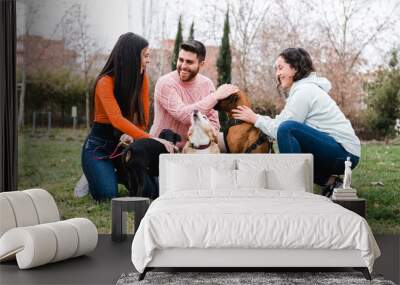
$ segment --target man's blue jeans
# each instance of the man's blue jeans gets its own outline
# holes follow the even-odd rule
[[[116,197],[118,192],[118,183],[123,185],[127,188],[128,183],[127,178],[122,175],[122,165],[119,161],[120,157],[113,159],[99,159],[99,158],[109,156],[115,149],[119,141],[119,136],[115,135],[114,129],[111,125],[105,124],[94,123],[90,133],[83,146],[81,158],[82,166],[83,171],[89,183],[89,192],[95,200],[101,200],[110,199]],[[143,196],[155,199],[158,195],[158,181],[157,177],[153,177],[146,175],[144,177],[144,183]]]
[[[359,157],[347,152],[335,139],[328,135],[302,123],[290,120],[281,123],[278,129],[277,136],[277,140],[280,153],[311,153],[314,157],[314,182],[317,184],[322,186],[326,184],[331,175],[340,175],[344,173],[344,162],[349,156],[352,163],[352,168],[356,167],[359,161]]]

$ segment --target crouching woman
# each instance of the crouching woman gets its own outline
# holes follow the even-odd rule
[[[113,159],[111,155],[121,140],[130,143],[135,139],[152,138],[162,143],[169,152],[173,152],[173,145],[165,140],[154,138],[145,131],[149,122],[149,108],[148,81],[145,71],[149,58],[148,41],[134,33],[127,33],[120,36],[111,53],[103,69],[97,77],[93,96],[94,108],[94,121],[90,132],[82,148],[82,169],[88,181],[90,193],[95,200],[103,200],[112,198],[117,196],[118,188],[118,183],[127,185],[127,181],[119,159]],[[147,193],[146,189],[158,189],[157,181],[152,181],[150,176],[145,176],[144,195],[153,199],[158,193]]]
[[[345,116],[334,101],[328,94],[331,88],[330,82],[325,78],[317,76],[309,53],[301,48],[288,48],[281,52],[275,61],[276,77],[279,85],[287,94],[286,103],[281,113],[274,118],[256,114],[249,108],[245,106],[239,106],[233,113],[233,117],[253,124],[263,132],[277,140],[280,153],[311,153],[314,157],[314,182],[321,186],[321,195],[330,196],[334,188],[340,186],[341,182],[339,175],[344,174],[344,163],[349,156],[352,163],[352,168],[356,167],[359,161],[361,152],[360,141],[356,135],[349,120]]]

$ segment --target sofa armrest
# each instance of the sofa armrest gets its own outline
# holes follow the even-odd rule
[[[90,220],[83,218],[76,218],[62,221],[25,227],[19,227],[8,230],[0,239],[0,262],[16,258],[18,265],[20,269],[26,269],[36,267],[45,264],[83,255],[95,249],[98,239],[98,235],[96,227]]]
[[[46,190],[40,189],[30,189],[23,191],[18,191],[4,192],[0,193],[0,213],[2,218],[0,220],[0,237],[9,230],[15,227],[23,227],[58,221],[60,220],[59,212],[53,197]]]

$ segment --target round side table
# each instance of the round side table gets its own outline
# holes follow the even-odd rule
[[[140,222],[144,216],[150,204],[150,199],[141,197],[121,197],[119,198],[113,198],[111,202],[112,220],[112,233],[111,237],[113,241],[121,241],[126,238],[127,230],[127,212],[135,212],[134,224],[135,228],[134,231],[136,232],[139,226]]]

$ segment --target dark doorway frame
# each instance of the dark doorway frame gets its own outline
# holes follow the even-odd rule
[[[7,191],[17,191],[18,164],[18,140],[17,117],[16,71],[16,0],[1,0],[0,3],[0,117],[1,132],[0,137],[0,192]]]

